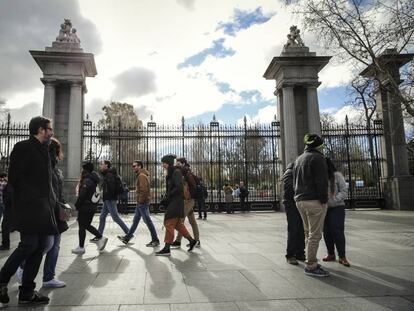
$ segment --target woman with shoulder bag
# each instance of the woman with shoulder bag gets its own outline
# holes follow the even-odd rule
[[[59,204],[64,204],[66,203],[63,197],[63,176],[61,171],[57,166],[58,162],[63,159],[63,154],[60,143],[57,139],[52,137],[49,146],[49,153],[51,164],[51,178],[53,191],[55,195],[56,203],[54,211],[54,215],[59,233],[49,236],[44,247],[44,254],[46,254],[43,272],[43,287],[54,288],[66,287],[66,283],[55,278],[55,272],[60,248],[61,234],[69,229],[68,225],[66,221],[61,220],[59,216],[60,212]],[[23,262],[15,273],[19,284],[21,283],[25,262]]]
[[[344,232],[345,222],[345,200],[348,194],[348,188],[343,175],[338,171],[335,166],[329,158],[326,158],[327,162],[329,183],[329,198],[327,203],[328,207],[327,213],[326,215],[323,234],[328,253],[328,255],[322,261],[335,261],[335,246],[337,250],[339,258],[338,262],[346,267],[350,266],[345,254],[345,236]]]
[[[98,250],[100,251],[104,249],[108,240],[108,238],[102,236],[96,228],[91,225],[94,215],[97,209],[97,203],[91,198],[94,196],[96,188],[99,182],[99,177],[95,171],[94,173],[94,167],[93,163],[88,162],[83,164],[82,169],[78,192],[78,197],[75,206],[78,212],[78,216],[77,220],[79,225],[79,246],[71,251],[75,254],[80,255],[85,253],[84,245],[86,236],[86,231],[88,231],[98,238],[97,242]]]

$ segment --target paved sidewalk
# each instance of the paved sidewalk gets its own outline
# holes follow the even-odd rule
[[[199,221],[201,245],[193,254],[188,254],[185,248],[173,250],[170,258],[154,256],[154,249],[145,247],[150,237],[145,224],[141,223],[132,244],[124,246],[115,237],[122,232],[109,218],[105,233],[110,239],[105,251],[99,254],[94,244],[86,243],[87,253],[79,257],[69,253],[77,244],[77,224],[73,222],[69,231],[63,234],[57,270],[58,278],[67,283],[67,288],[41,291],[52,299],[46,310],[62,310],[103,311],[117,310],[126,311],[149,310],[159,311],[214,310],[414,310],[414,212],[376,211],[347,211],[346,235],[347,239],[347,256],[352,266],[348,269],[335,262],[323,264],[331,273],[330,278],[314,278],[303,274],[303,266],[290,266],[285,261],[286,221],[284,213],[210,214],[207,221]],[[9,286],[11,301],[7,310],[17,310],[17,285],[13,277]],[[165,235],[162,229],[162,215],[153,216],[160,239]],[[323,240],[317,257],[321,259],[326,253]],[[18,243],[18,236],[15,232],[12,236],[12,248]],[[2,265],[10,252],[0,252]],[[133,215],[123,216],[129,226]],[[41,285],[41,271],[36,281]],[[93,222],[99,222],[96,216]]]

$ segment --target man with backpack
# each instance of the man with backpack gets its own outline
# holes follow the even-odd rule
[[[151,234],[151,241],[145,246],[150,247],[156,247],[160,245],[160,241],[159,241],[155,227],[151,219],[149,209],[149,205],[151,196],[150,185],[149,173],[143,166],[143,161],[135,160],[132,165],[133,171],[137,174],[136,193],[137,205],[135,211],[135,213],[131,227],[128,233],[124,236],[117,236],[124,244],[128,244],[133,235],[137,228],[140,221],[141,217],[147,226]]]
[[[117,210],[117,200],[119,195],[123,190],[122,181],[120,177],[117,173],[115,168],[111,167],[111,162],[107,160],[100,162],[100,170],[103,177],[102,190],[103,188],[103,205],[101,211],[98,230],[102,236],[105,228],[106,218],[109,212],[114,222],[118,224],[126,235],[129,231],[129,229],[120,217]],[[91,240],[91,242],[98,242],[99,238],[96,237]]]
[[[181,157],[176,159],[177,166],[181,167],[181,171],[184,179],[183,183],[184,191],[184,221],[186,217],[187,217],[192,228],[194,238],[197,242],[195,247],[200,247],[199,232],[198,226],[195,217],[193,208],[195,204],[195,200],[197,197],[197,185],[193,174],[191,171],[190,166],[185,158]],[[171,248],[177,248],[181,247],[181,242],[182,236],[179,232],[176,239],[171,245]]]

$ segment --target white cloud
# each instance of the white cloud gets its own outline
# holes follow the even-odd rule
[[[254,116],[246,115],[246,119],[248,124],[265,123],[270,123],[275,120],[276,110],[276,105],[269,105],[265,107],[260,109],[259,108],[257,115]],[[240,125],[245,123],[244,122],[244,118],[240,118],[242,119],[238,119],[236,123]]]
[[[189,0],[165,1],[161,0],[113,1],[88,0],[79,2],[81,15],[95,26],[102,43],[101,53],[94,55],[98,72],[96,78],[87,78],[86,112],[95,118],[99,116],[101,106],[114,100],[132,103],[137,111],[144,111],[146,116],[151,112],[157,122],[178,122],[183,114],[187,118],[207,112],[214,112],[220,109],[224,103],[243,102],[239,92],[256,90],[260,92],[262,100],[275,100],[273,93],[276,82],[263,79],[263,75],[273,56],[280,56],[290,25],[297,23],[289,11],[280,3],[285,1],[264,0],[250,1],[226,0],[197,1]],[[230,22],[235,9],[252,11],[261,6],[263,14],[275,14],[268,22],[255,25],[239,32],[233,37],[225,35],[222,30],[216,31],[219,22]],[[234,55],[222,58],[208,56],[201,66],[177,70],[177,65],[189,57],[211,46],[212,42],[221,38],[225,38],[224,46],[235,51]],[[142,92],[131,83],[127,88],[116,78],[134,68],[148,68],[155,76],[150,85]],[[337,86],[348,81],[350,73],[346,65],[329,66],[321,72],[321,88]],[[7,98],[8,105],[16,107],[32,102],[42,103],[43,87],[40,82],[35,94],[25,92],[24,87],[17,93]],[[310,34],[304,33],[303,39],[313,50],[318,49],[317,42]],[[217,89],[216,82],[228,83],[233,91],[223,94]],[[80,28],[78,32],[83,45],[87,46],[88,35],[82,33]],[[51,42],[56,34],[52,31],[47,35]],[[259,110],[257,116],[251,117],[266,120]],[[77,20],[73,19],[73,26],[77,27]]]

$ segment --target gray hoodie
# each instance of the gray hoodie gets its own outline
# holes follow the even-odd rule
[[[334,173],[335,179],[335,191],[333,196],[331,195],[331,191],[332,190],[328,189],[329,196],[328,197],[328,203],[327,201],[328,208],[332,207],[341,206],[345,206],[345,202],[344,201],[348,196],[348,187],[345,181],[345,180],[344,176],[338,171]],[[328,183],[329,185],[329,189],[330,187],[330,183]]]

